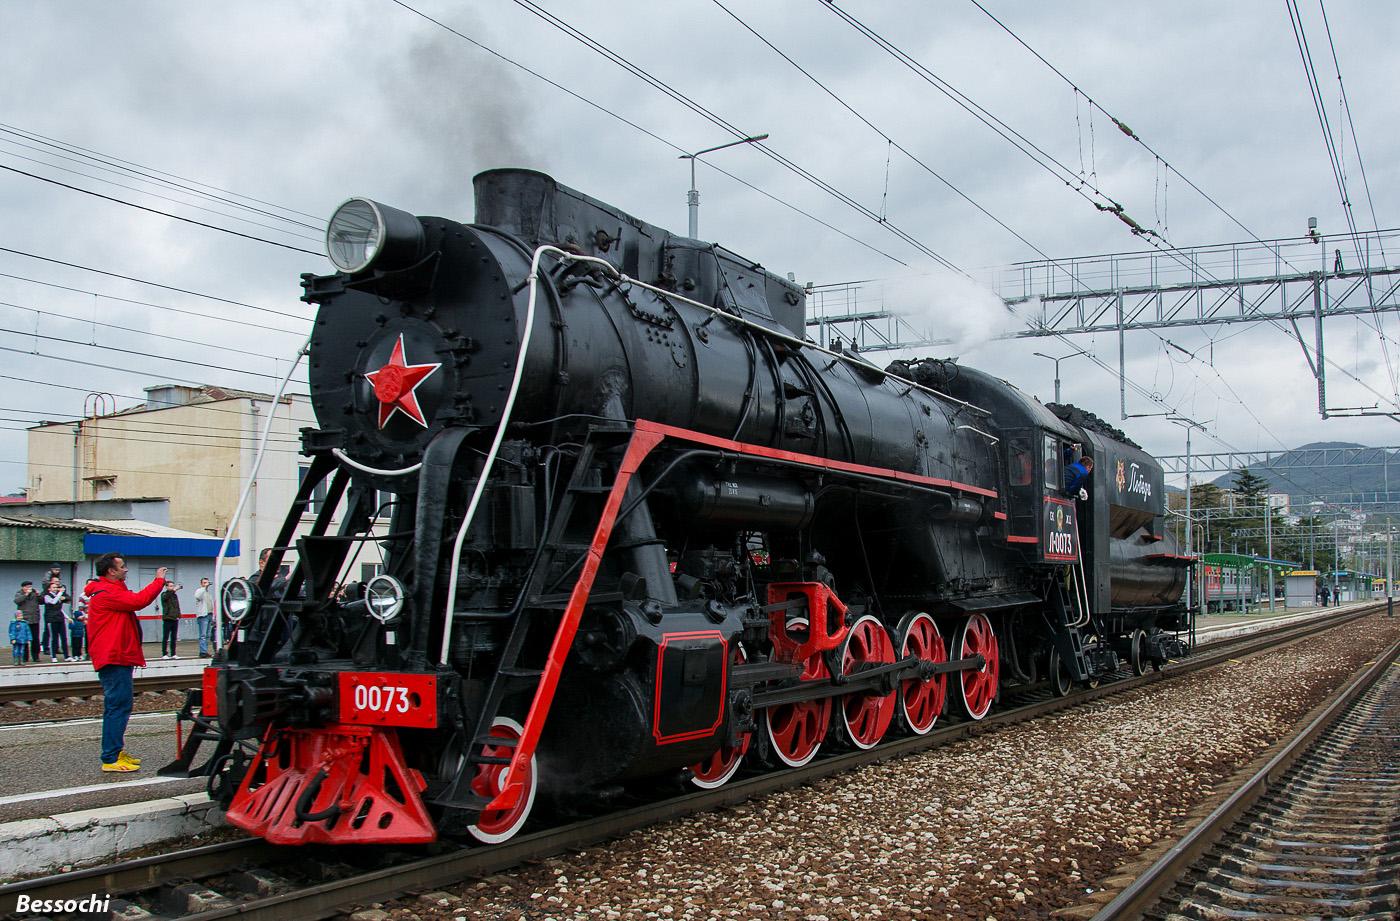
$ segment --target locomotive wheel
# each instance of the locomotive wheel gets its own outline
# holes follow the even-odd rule
[[[990,621],[984,613],[976,613],[960,625],[954,635],[952,648],[958,658],[966,658],[979,653],[986,659],[982,668],[962,670],[956,683],[959,702],[964,712],[973,720],[980,720],[987,714],[998,691],[1000,666],[998,641]]]
[[[1062,698],[1069,695],[1073,687],[1073,680],[1067,665],[1056,648],[1052,646],[1048,658],[1047,675],[1052,693],[1056,698]]]
[[[1138,628],[1131,633],[1129,643],[1129,660],[1132,672],[1136,676],[1141,676],[1146,672],[1149,662],[1147,651],[1147,636],[1144,630]]]
[[[872,748],[881,741],[893,720],[897,707],[896,693],[892,690],[889,694],[879,695],[872,692],[849,694],[841,698],[841,721],[840,725],[842,740],[860,749]],[[888,664],[895,661],[894,647],[887,631],[877,618],[865,614],[853,624],[840,648],[842,675],[853,675],[864,665]]]
[[[537,791],[537,759],[532,755],[525,780],[526,790],[519,801],[509,810],[487,810],[478,817],[477,823],[468,827],[469,834],[479,841],[489,844],[500,843],[513,837],[528,820]],[[471,784],[471,789],[474,794],[490,799],[500,792],[508,778],[509,765],[484,764],[477,767],[477,773]],[[497,717],[489,734],[493,738],[520,740],[523,730],[521,725],[509,717]],[[482,754],[495,757],[510,758],[515,752],[514,745],[495,745],[483,744]]]
[[[768,708],[764,716],[765,730],[774,755],[784,766],[799,767],[811,761],[820,748],[830,726],[832,706],[831,697]],[[800,680],[807,681],[828,678],[829,672],[820,656],[814,656],[805,661]],[[806,618],[795,618],[787,624],[788,634],[805,636],[807,625]]]
[[[945,704],[947,688],[947,673],[941,673],[927,680],[912,678],[901,683],[899,691],[899,715],[901,724],[910,734],[923,735],[931,731]],[[946,648],[933,618],[923,611],[905,616],[898,629],[900,659],[912,656],[934,663],[947,662]]]
[[[712,789],[721,786],[730,780],[737,772],[745,755],[748,751],[752,740],[752,732],[746,732],[740,738],[738,746],[724,745],[709,758],[690,767],[690,779],[695,786],[705,789]],[[731,666],[744,664],[747,660],[744,648],[736,642],[731,655]]]

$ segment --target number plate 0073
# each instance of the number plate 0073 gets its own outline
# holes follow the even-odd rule
[[[339,678],[339,719],[343,723],[421,728],[437,728],[436,679],[430,675],[395,673],[340,673]]]

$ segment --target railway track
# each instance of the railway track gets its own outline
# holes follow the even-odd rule
[[[425,848],[328,849],[298,847],[295,861],[286,860],[286,851],[257,840],[236,841],[0,886],[0,911],[12,912],[19,894],[35,899],[79,898],[96,892],[112,894],[113,916],[132,921],[180,917],[262,919],[325,918],[350,905],[382,901],[413,891],[425,891],[602,842],[650,825],[738,803],[886,759],[900,757],[1002,726],[1032,720],[1053,712],[1184,675],[1298,640],[1374,613],[1380,606],[1367,606],[1276,631],[1216,644],[1159,672],[1117,680],[1058,699],[1047,691],[1019,693],[1011,706],[980,721],[951,721],[926,736],[897,739],[867,751],[853,751],[820,758],[805,766],[736,780],[720,788],[673,796],[526,835],[488,848],[440,844]]]
[[[45,700],[60,700],[70,697],[100,697],[102,693],[101,683],[95,680],[20,685],[0,687],[0,705],[20,701],[30,703]],[[147,675],[135,679],[133,691],[138,695],[146,691],[159,692],[192,688],[199,686],[200,675],[196,673],[175,675]]]
[[[1322,712],[1208,816],[1096,915],[1092,921],[1224,919],[1342,918],[1369,921],[1400,918],[1400,769],[1400,646],[1399,642],[1329,700]]]

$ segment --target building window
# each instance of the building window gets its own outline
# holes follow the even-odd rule
[[[308,501],[305,515],[318,515],[326,502],[328,486],[326,479],[322,479],[315,487]],[[298,465],[298,490],[302,487],[310,469],[310,465]]]
[[[383,564],[375,563],[361,563],[361,582],[368,582],[383,571]]]
[[[92,484],[93,495],[96,500],[112,500],[115,496],[115,477],[95,477],[91,480]]]

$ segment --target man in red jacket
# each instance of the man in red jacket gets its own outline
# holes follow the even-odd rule
[[[140,626],[135,612],[152,603],[166,582],[167,568],[159,568],[152,583],[139,592],[131,592],[125,585],[127,570],[124,559],[117,553],[107,553],[98,558],[95,565],[96,577],[83,589],[89,600],[87,629],[90,659],[99,676],[104,691],[104,706],[101,761],[103,772],[127,772],[139,770],[140,760],[124,751],[124,736],[133,705],[133,668],[146,666],[142,648]]]

